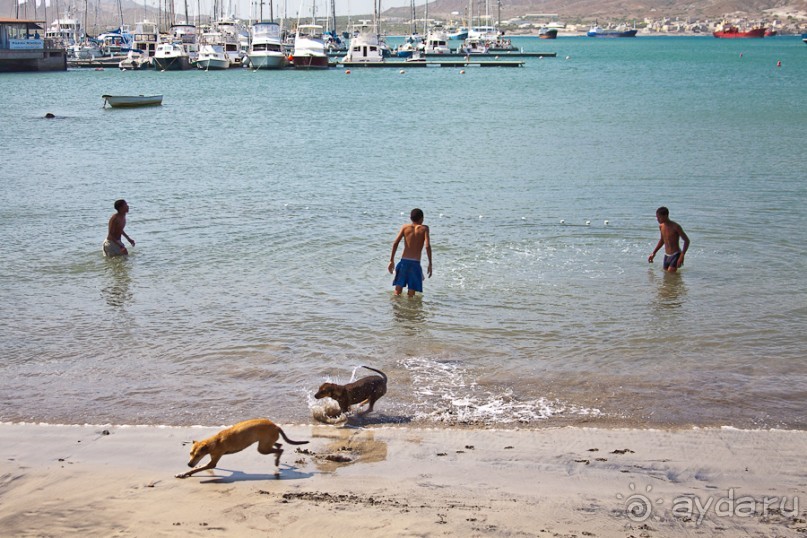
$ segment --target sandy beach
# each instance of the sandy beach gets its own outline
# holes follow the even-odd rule
[[[362,531],[372,536],[679,536],[806,536],[807,476],[804,460],[807,432],[791,431],[589,429],[576,427],[530,430],[491,430],[282,426],[289,438],[312,441],[298,448],[286,444],[277,479],[272,458],[258,454],[254,447],[223,458],[218,468],[181,480],[173,475],[187,470],[189,441],[208,437],[220,428],[71,426],[0,424],[0,526],[5,536],[123,535],[136,536],[194,535],[263,536],[350,536]]]

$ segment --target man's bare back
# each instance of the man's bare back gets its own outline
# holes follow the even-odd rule
[[[402,225],[393,243],[388,269],[391,274],[395,268],[395,256],[400,241],[404,239],[404,248],[401,261],[416,262],[416,269],[410,267],[409,272],[415,271],[413,276],[396,275],[395,291],[396,295],[401,293],[404,285],[408,288],[408,296],[413,296],[416,291],[422,291],[422,272],[420,268],[420,263],[422,252],[425,248],[428,259],[427,271],[428,277],[432,277],[432,256],[429,232],[429,227],[423,224],[423,212],[416,208],[410,213],[411,223]]]

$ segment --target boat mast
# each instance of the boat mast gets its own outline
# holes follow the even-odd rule
[[[411,0],[410,5],[410,33],[414,35],[417,33],[416,20],[416,13],[415,0]]]

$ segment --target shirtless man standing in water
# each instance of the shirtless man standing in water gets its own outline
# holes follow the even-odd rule
[[[425,247],[428,259],[427,272],[429,279],[432,275],[432,256],[428,226],[423,225],[424,214],[422,210],[416,208],[411,211],[410,216],[411,223],[402,225],[393,243],[390,261],[388,265],[388,271],[392,274],[395,267],[395,277],[393,283],[395,287],[395,295],[400,295],[404,286],[408,287],[408,296],[413,297],[416,292],[422,292],[423,273],[420,260],[423,248]],[[405,245],[402,257],[396,268],[395,263],[395,256],[399,243],[403,237]]]
[[[648,263],[653,263],[655,255],[663,245],[665,248],[665,253],[663,265],[663,269],[674,274],[684,263],[684,256],[689,247],[690,242],[688,237],[679,224],[669,219],[669,210],[665,207],[660,207],[656,212],[656,217],[659,224],[660,232],[660,238],[653,252],[648,258]],[[683,250],[679,246],[679,238],[683,240]]]
[[[111,257],[123,255],[128,255],[128,251],[123,242],[121,236],[125,237],[133,247],[136,243],[124,231],[126,224],[126,215],[129,211],[129,207],[125,200],[120,199],[113,204],[117,212],[110,217],[108,227],[108,235],[103,244],[103,251],[106,257]]]

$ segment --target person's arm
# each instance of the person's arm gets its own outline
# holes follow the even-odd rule
[[[648,258],[648,263],[653,263],[654,258],[656,254],[661,248],[664,244],[664,242],[663,235],[659,240],[655,248],[652,253]]]
[[[404,226],[402,226],[397,235],[392,245],[391,257],[388,265],[388,269],[389,273],[393,273],[394,267],[395,255],[399,244],[404,235]]]
[[[135,247],[135,241],[128,236],[125,232],[126,231],[121,230],[121,235],[127,239],[133,247],[134,245]],[[122,240],[121,243],[122,245]]]
[[[426,226],[424,244],[428,260],[427,274],[429,278],[432,276],[432,254],[430,242],[430,237],[429,228]]]
[[[690,241],[687,235],[679,225],[678,229],[679,235],[683,241],[683,247],[677,263],[677,267],[681,267],[684,261],[684,257],[690,245]]]

